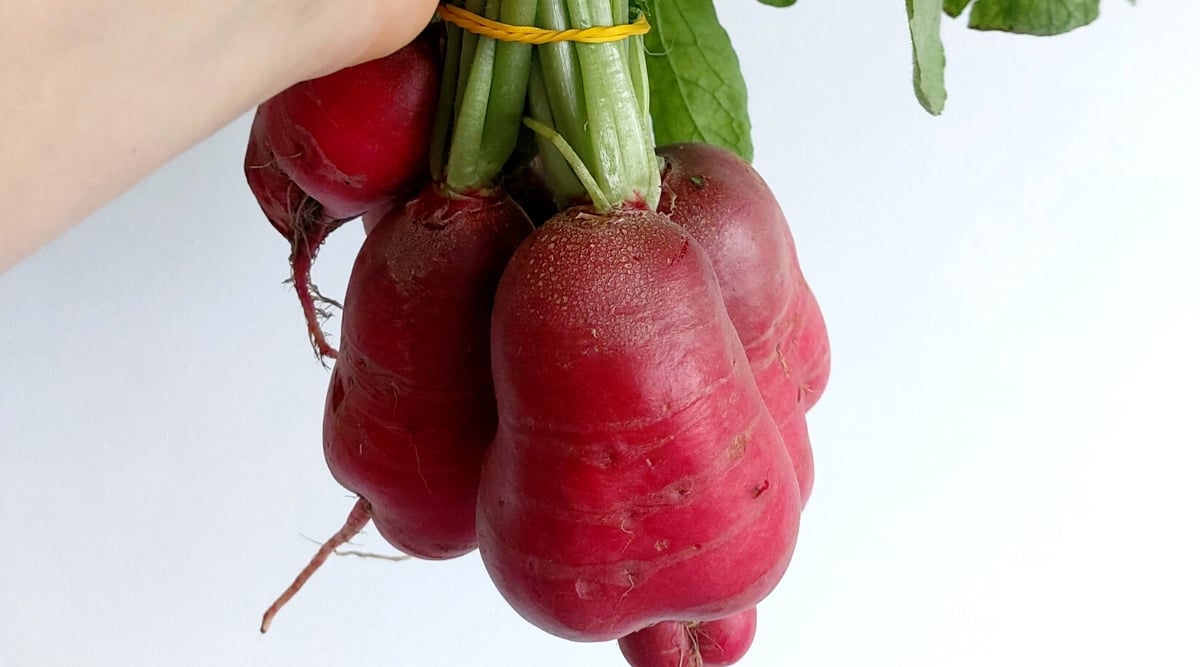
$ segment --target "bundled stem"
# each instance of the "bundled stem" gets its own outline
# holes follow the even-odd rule
[[[532,45],[499,41],[471,33],[453,25],[448,25],[447,49],[442,92],[431,152],[431,164],[434,179],[441,181],[455,191],[468,192],[487,187],[497,178],[516,145],[524,108],[532,51]],[[538,0],[467,0],[453,3],[488,18],[516,25],[532,25]]]
[[[647,78],[641,36],[634,36],[622,41],[595,44],[571,43],[539,46],[539,56],[554,128],[572,148],[596,182],[602,197],[593,199],[598,210],[629,202],[640,203],[652,208],[657,205],[661,184],[649,114]],[[629,0],[541,0],[537,14],[538,26],[550,29],[583,28],[614,25],[628,22]]]
[[[584,197],[590,197],[599,208],[610,204],[600,202],[603,197],[587,169],[586,165],[572,146],[571,141],[566,135],[557,133],[553,128],[555,115],[550,95],[546,88],[539,57],[536,55],[530,72],[529,91],[529,113],[531,118],[526,120],[526,125],[533,129],[537,137],[538,149],[548,187],[554,195],[556,205],[560,208]]]

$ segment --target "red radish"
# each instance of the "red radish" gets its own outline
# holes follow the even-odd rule
[[[506,262],[533,226],[514,201],[500,194],[460,195],[432,184],[405,205],[381,216],[359,252],[350,278],[342,324],[342,350],[334,366],[326,402],[324,437],[325,458],[335,479],[361,497],[343,528],[323,545],[311,562],[264,615],[262,631],[337,546],[349,539],[371,519],[387,542],[408,554],[425,559],[450,559],[476,548],[476,498],[482,457],[496,430],[496,404],[490,369],[489,324],[496,286]]]
[[[364,243],[351,274],[342,324],[342,349],[331,378],[324,426],[326,459],[335,479],[370,502],[372,518],[381,535],[397,548],[418,557],[436,559],[456,557],[475,549],[475,500],[482,454],[496,432],[495,399],[491,376],[488,331],[496,285],[506,262],[533,225],[509,197],[454,195],[432,185],[406,205],[383,217]]]
[[[631,667],[725,667],[739,661],[750,649],[756,630],[756,607],[725,618],[710,621],[685,623],[675,622],[659,623],[621,638],[618,642],[621,651]]]
[[[479,492],[479,542],[482,559],[499,591],[524,618],[552,634],[579,641],[610,641],[666,619],[713,620],[741,612],[765,597],[780,580],[796,544],[800,507],[799,489],[780,435],[755,384],[746,356],[724,306],[711,263],[693,237],[658,213],[626,207],[603,214],[573,208],[551,219],[520,247],[500,280],[492,324],[493,372],[497,389],[499,428],[484,463]]]
[[[266,131],[281,170],[314,199],[320,202],[332,218],[351,219],[394,195],[415,190],[429,179],[428,151],[439,91],[440,54],[438,30],[429,29],[407,46],[390,55],[308,81],[298,83],[268,100],[260,108],[266,119]]]
[[[730,151],[705,144],[677,144],[657,149],[665,164],[660,211],[693,234],[711,258],[729,314],[746,350],[759,387],[793,457],[803,497],[807,502],[813,482],[812,455],[804,412],[821,396],[829,379],[829,345],[824,321],[815,297],[803,277],[787,221],[773,193],[751,165]]]
[[[658,209],[693,234],[709,254],[721,284],[727,307],[752,360],[775,367],[780,374],[790,377],[804,395],[802,401],[808,408],[817,402],[827,385],[829,374],[829,344],[822,314],[799,266],[795,245],[783,212],[765,180],[746,162],[728,150],[704,144],[692,143],[660,147],[656,152],[665,159],[663,195]]]
[[[245,160],[246,179],[271,224],[291,243],[292,279],[301,303],[314,347],[319,355],[332,358],[337,355],[320,328],[321,304],[338,305],[322,296],[311,283],[310,271],[318,249],[327,236],[347,220],[387,201],[390,196],[412,191],[428,179],[427,156],[438,91],[438,34],[430,29],[410,45],[392,55],[292,86],[261,105],[255,114]]]

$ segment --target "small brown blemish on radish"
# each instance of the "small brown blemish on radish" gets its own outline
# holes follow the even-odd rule
[[[752,498],[758,498],[766,491],[770,488],[770,484],[769,480],[764,480],[753,488],[751,492]]]
[[[728,456],[730,460],[736,460],[740,458],[745,454],[747,441],[747,437],[745,433],[739,433],[734,439],[728,450]]]
[[[670,544],[670,539],[661,539],[656,542],[654,546],[657,552],[661,552],[665,551],[669,548]]]
[[[781,346],[777,344],[775,348],[775,353],[783,370],[784,376],[790,380],[792,377],[792,372],[787,362]]]

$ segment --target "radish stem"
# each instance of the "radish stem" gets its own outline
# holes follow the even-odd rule
[[[596,182],[602,196],[593,202],[600,211],[623,202],[636,202],[651,208],[656,207],[662,189],[648,112],[647,79],[640,35],[616,42],[567,44],[567,49],[539,47],[545,84],[554,118],[554,128],[571,147]],[[628,22],[629,0],[542,0],[538,14],[539,26],[552,29],[596,27]]]

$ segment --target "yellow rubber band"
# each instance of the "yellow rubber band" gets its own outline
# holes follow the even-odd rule
[[[540,28],[533,26],[515,26],[488,19],[457,6],[442,4],[438,8],[438,14],[445,20],[467,31],[500,41],[515,42],[530,44],[544,44],[570,41],[595,44],[622,40],[632,36],[643,35],[649,32],[650,26],[644,15],[640,16],[631,24],[574,29],[559,31]]]

